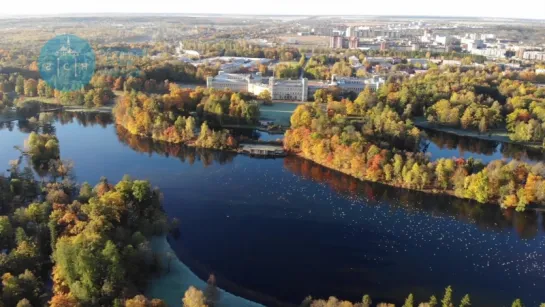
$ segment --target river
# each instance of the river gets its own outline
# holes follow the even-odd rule
[[[308,295],[323,298],[333,295],[358,302],[366,292],[372,296],[374,302],[388,301],[400,304],[409,293],[414,293],[417,302],[425,300],[433,293],[440,297],[448,284],[453,286],[455,299],[459,300],[463,294],[470,293],[474,306],[508,306],[516,298],[521,298],[528,307],[545,301],[545,231],[544,214],[533,211],[519,213],[450,197],[429,195],[359,181],[295,157],[280,159],[255,159],[245,156],[153,142],[129,135],[123,129],[117,129],[108,114],[64,114],[58,116],[45,130],[56,134],[60,142],[62,158],[74,161],[77,180],[96,184],[102,175],[115,182],[128,173],[134,178],[148,179],[163,192],[165,213],[180,220],[180,233],[169,238],[170,245],[177,255],[196,275],[205,280],[210,272],[216,275],[219,286],[235,294],[268,305],[298,304]],[[19,157],[13,145],[22,145],[31,129],[24,125],[13,123],[0,128],[0,160],[7,169],[9,160]],[[178,306],[184,291],[163,294],[171,305]]]

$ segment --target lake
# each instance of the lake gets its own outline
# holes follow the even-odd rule
[[[430,144],[426,151],[431,155],[433,160],[441,158],[462,157],[466,159],[472,157],[480,160],[485,163],[495,160],[510,160],[514,159],[531,163],[535,163],[541,161],[545,161],[545,152],[541,149],[531,148],[516,144],[484,140],[467,137],[431,130],[425,130],[427,137],[425,141]]]
[[[521,213],[501,210],[497,207],[453,198],[408,191],[356,180],[296,157],[280,159],[257,159],[235,154],[153,142],[130,135],[113,124],[109,114],[58,114],[52,124],[40,129],[55,133],[59,139],[62,158],[74,161],[77,180],[96,184],[102,175],[116,182],[129,173],[133,178],[148,179],[163,192],[165,213],[180,220],[180,233],[168,239],[177,256],[204,281],[211,272],[217,276],[219,286],[233,293],[267,305],[297,305],[308,295],[323,298],[333,295],[343,299],[358,300],[366,293],[371,295],[374,302],[387,301],[400,304],[409,293],[414,293],[416,302],[426,300],[432,293],[440,297],[448,284],[453,286],[456,301],[469,292],[474,306],[510,306],[514,298],[521,298],[528,307],[545,301],[545,232],[544,213],[532,211]],[[0,161],[7,169],[9,160],[19,157],[13,145],[22,145],[32,128],[22,124],[13,123],[0,126]],[[172,295],[172,305],[179,304],[183,292]],[[468,147],[467,152],[474,150],[487,156],[487,150]]]

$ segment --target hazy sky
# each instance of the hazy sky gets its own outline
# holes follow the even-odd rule
[[[455,0],[448,1],[426,0],[345,0],[341,1],[309,0],[229,0],[225,1],[217,0],[200,1],[168,0],[129,0],[14,0],[5,0],[0,15],[30,15],[84,13],[212,13],[235,14],[268,14],[341,15],[345,14],[356,15],[402,15],[457,16],[504,17],[545,19],[545,0],[508,1],[504,0]]]

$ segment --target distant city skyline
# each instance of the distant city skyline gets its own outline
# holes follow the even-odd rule
[[[317,1],[310,3],[306,1],[279,0],[272,2],[257,2],[248,0],[228,1],[211,0],[206,2],[192,1],[180,1],[158,0],[141,2],[135,1],[128,3],[124,1],[98,0],[89,1],[55,0],[48,1],[31,0],[22,2],[14,1],[8,1],[0,12],[0,16],[58,15],[83,14],[89,15],[98,14],[202,14],[259,15],[367,15],[390,16],[416,16],[510,18],[535,19],[545,19],[543,12],[545,5],[542,0],[528,0],[522,5],[508,5],[504,2],[487,0],[483,1],[466,0],[452,1],[442,3],[434,0],[414,0],[409,2],[402,0],[392,0],[385,2],[364,2],[360,0],[346,0],[338,3]]]

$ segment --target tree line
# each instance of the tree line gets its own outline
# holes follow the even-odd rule
[[[448,126],[466,130],[473,130],[482,133],[489,133],[493,130],[507,130],[510,139],[514,141],[542,145],[545,138],[545,90],[527,82],[509,79],[509,74],[504,75],[497,67],[489,67],[484,69],[461,71],[453,68],[441,69],[431,69],[423,74],[418,74],[411,77],[391,76],[386,84],[378,89],[376,93],[365,90],[353,101],[346,100],[345,106],[347,115],[364,117],[368,111],[379,103],[389,107],[403,118],[414,120],[419,117],[425,118],[431,124]],[[325,100],[331,102],[338,98],[332,97]],[[324,102],[324,98],[314,98]]]
[[[458,303],[453,297],[453,289],[449,285],[445,290],[443,296],[439,298],[433,295],[426,301],[417,303],[413,294],[409,294],[404,301],[402,307],[453,307],[457,306],[462,307],[468,307],[473,306],[469,294],[464,295]],[[306,297],[299,306],[302,307],[370,307],[374,306],[379,307],[395,307],[396,305],[384,302],[374,303],[370,295],[364,294],[360,302],[353,302],[341,300],[331,295],[327,300],[321,299],[315,299],[310,296]],[[210,300],[210,279],[208,287],[204,292],[192,286],[185,292],[182,302],[182,307],[214,307],[214,302]],[[515,299],[510,306],[515,307],[523,307],[524,305],[520,299]],[[545,303],[540,305],[540,307],[545,307]]]
[[[114,95],[110,87],[100,85],[93,82],[89,85],[73,91],[60,91],[55,89],[45,81],[41,79],[27,78],[20,74],[15,73],[7,75],[0,75],[0,111],[6,107],[16,106],[21,107],[25,104],[27,100],[31,100],[36,97],[38,101],[42,98],[51,102],[64,105],[76,105],[88,107],[99,107],[113,101]]]
[[[254,97],[250,94],[199,88],[195,90],[183,89],[171,83],[169,93],[162,95],[152,95],[133,91],[122,96],[114,109],[114,115],[117,124],[122,126],[133,134],[149,137],[153,139],[173,143],[189,143],[201,147],[222,149],[237,148],[237,141],[225,130],[213,131],[205,120],[201,125],[200,133],[196,132],[197,119],[188,113],[195,112],[201,118],[220,125],[231,122],[251,124],[255,124],[259,117],[259,107],[257,103],[247,100]]]
[[[291,61],[295,59],[299,59],[301,55],[300,51],[296,48],[286,47],[261,47],[246,41],[230,40],[224,40],[212,42],[204,42],[200,40],[186,40],[182,42],[185,49],[200,51],[203,58],[219,56],[236,56],[241,57],[264,58],[283,61]]]
[[[283,146],[288,150],[323,165],[363,180],[379,182],[400,187],[437,193],[447,193],[461,198],[472,199],[482,203],[497,203],[507,207],[516,207],[522,211],[527,204],[543,204],[545,200],[545,166],[541,163],[534,165],[516,161],[507,162],[498,160],[485,165],[472,159],[440,159],[434,162],[422,153],[399,149],[395,146],[396,138],[418,138],[418,129],[402,129],[399,135],[394,134],[398,128],[390,128],[387,115],[391,111],[385,107],[374,116],[380,120],[374,123],[366,123],[359,129],[347,119],[345,115],[333,112],[325,112],[319,104],[298,106],[291,118],[291,129],[286,132]],[[373,136],[368,138],[366,129],[371,129]],[[410,127],[410,123],[397,122],[403,125]],[[392,120],[392,127],[395,127],[396,120]]]

